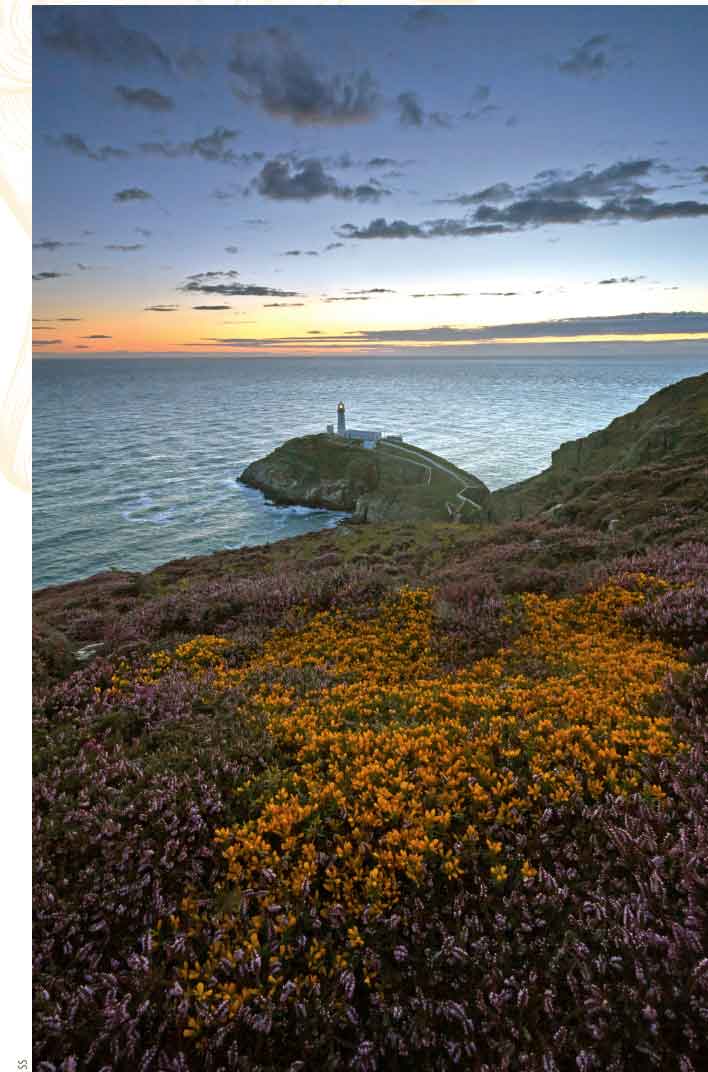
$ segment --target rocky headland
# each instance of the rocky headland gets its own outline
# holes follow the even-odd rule
[[[381,440],[374,449],[366,449],[356,441],[327,433],[291,439],[264,458],[249,465],[240,478],[244,484],[259,489],[273,502],[325,508],[353,513],[355,520],[374,522],[398,520],[472,520],[485,517],[489,490],[481,480],[433,454],[407,443]]]

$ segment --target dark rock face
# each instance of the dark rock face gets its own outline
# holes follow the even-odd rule
[[[601,499],[611,483],[614,497],[631,492],[639,471],[669,464],[673,467],[683,463],[690,465],[708,457],[708,373],[683,380],[656,393],[634,411],[612,421],[607,427],[580,439],[562,444],[552,455],[552,465],[537,476],[491,493],[489,501],[490,519],[497,521],[518,519],[547,514],[550,519],[561,520],[578,517],[593,499]]]
[[[358,442],[326,434],[291,439],[266,457],[251,464],[241,476],[242,483],[259,489],[275,503],[304,505],[351,512],[357,519],[370,521],[435,519],[446,520],[453,516],[466,520],[479,520],[486,516],[484,507],[490,492],[480,480],[432,454],[410,445],[382,442],[373,450],[364,449]]]

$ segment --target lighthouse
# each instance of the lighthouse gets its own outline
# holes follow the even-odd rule
[[[337,406],[337,434],[343,437],[346,433],[345,408],[344,402],[340,401]]]

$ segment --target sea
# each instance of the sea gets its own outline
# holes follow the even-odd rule
[[[336,525],[346,516],[313,508],[272,506],[259,491],[240,485],[238,477],[248,464],[292,437],[319,432],[336,420],[336,404],[343,399],[351,427],[378,428],[434,452],[477,476],[493,489],[530,477],[550,464],[551,452],[562,442],[588,434],[636,407],[660,387],[708,370],[706,355],[670,356],[653,352],[651,356],[455,358],[446,356],[353,358],[198,358],[146,357],[85,359],[37,358],[33,364],[33,583],[36,588],[63,583],[113,568],[144,571],[173,559],[271,542]]]

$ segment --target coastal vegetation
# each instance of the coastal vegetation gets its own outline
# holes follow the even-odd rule
[[[35,652],[35,1067],[43,1072],[113,1069],[197,1070],[420,1069],[596,1070],[659,1069],[696,1072],[708,1061],[708,550],[705,497],[697,494],[705,457],[642,458],[610,504],[619,526],[541,518],[470,525],[434,520],[348,526],[275,544],[167,564],[149,574],[112,573],[37,593]],[[654,487],[654,497],[638,502],[636,487]]]

